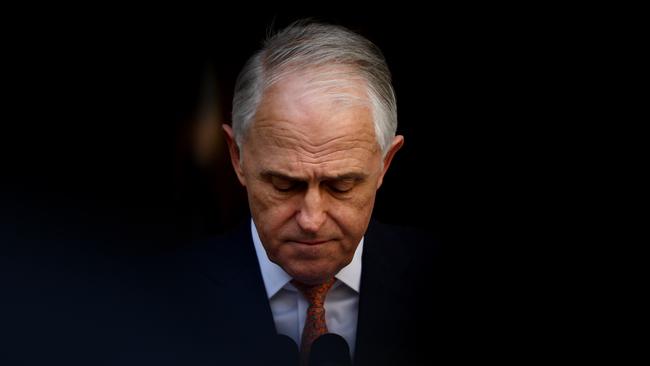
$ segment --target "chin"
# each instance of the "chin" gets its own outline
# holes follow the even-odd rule
[[[338,271],[333,269],[329,266],[315,271],[313,267],[306,270],[298,268],[293,270],[287,271],[293,278],[301,282],[308,284],[317,284],[322,283],[326,281],[330,278],[335,276]]]
[[[325,282],[330,278],[334,276],[317,277],[309,276],[307,277],[295,276],[294,279],[305,284],[310,285],[315,285],[320,284]]]

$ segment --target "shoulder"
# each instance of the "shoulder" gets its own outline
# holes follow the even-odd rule
[[[441,244],[436,234],[419,228],[404,226],[393,225],[380,222],[376,220],[372,220],[369,225],[364,241],[371,250],[377,250],[389,251],[395,255],[407,255],[410,257],[435,257],[441,255]],[[366,246],[364,244],[364,252]]]
[[[418,228],[386,224],[373,220],[370,224],[364,239],[363,260],[363,266],[366,266],[371,273],[388,273],[400,278],[430,278],[436,276],[436,272],[440,270],[444,261],[442,257],[442,246],[435,234]]]
[[[199,266],[208,265],[212,267],[216,263],[223,266],[227,266],[232,263],[253,253],[253,247],[249,219],[241,222],[233,228],[221,234],[190,242],[171,252],[166,253],[163,257],[163,262],[169,265],[181,266]]]

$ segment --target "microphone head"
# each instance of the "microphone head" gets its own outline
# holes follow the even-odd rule
[[[349,347],[344,338],[337,334],[329,333],[321,336],[314,341],[312,345],[309,357],[309,366],[352,366]]]
[[[299,362],[299,354],[298,347],[294,341],[287,335],[278,334],[278,335],[270,339],[266,346],[268,347],[266,352],[264,352],[264,364],[271,366],[298,366]]]

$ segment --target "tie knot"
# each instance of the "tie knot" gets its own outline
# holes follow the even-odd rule
[[[321,284],[311,285],[305,284],[296,280],[292,280],[291,282],[305,297],[308,301],[311,306],[319,307],[323,307],[324,301],[327,293],[334,283],[336,279],[333,277],[326,282]]]

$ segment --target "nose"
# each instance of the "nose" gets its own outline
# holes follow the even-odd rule
[[[327,215],[323,198],[320,191],[317,187],[309,187],[306,191],[300,209],[296,216],[297,223],[302,230],[309,233],[317,233],[323,225],[325,223]]]

